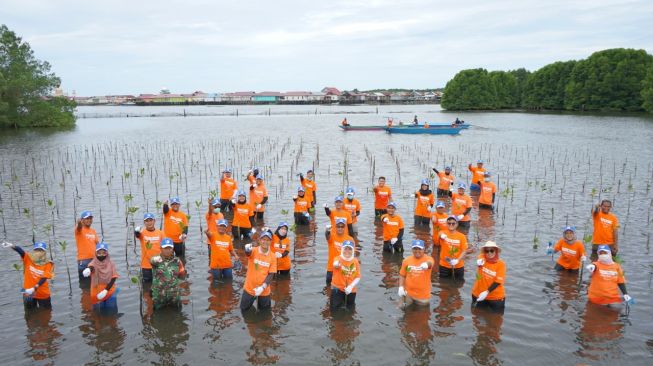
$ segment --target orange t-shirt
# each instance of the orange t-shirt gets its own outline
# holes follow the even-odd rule
[[[222,178],[220,182],[220,199],[225,200],[231,199],[233,197],[234,193],[237,189],[237,182],[232,178]]]
[[[375,200],[375,209],[386,209],[389,202],[390,202],[392,194],[390,187],[386,186],[381,187],[377,186],[374,188]]]
[[[78,261],[90,259],[94,258],[95,254],[95,248],[97,243],[99,243],[99,237],[98,237],[95,229],[82,226],[80,230],[74,229],[77,248],[77,259]]]
[[[340,268],[334,269],[333,272],[332,282],[331,285],[336,288],[343,292],[347,286],[351,284],[356,278],[360,278],[360,264],[357,258],[354,257],[350,260],[346,260],[339,256],[338,255],[338,260],[340,264]],[[352,293],[357,293],[357,285],[352,289]]]
[[[404,224],[403,220],[399,215],[395,214],[393,217],[388,214],[384,214],[386,215],[382,215],[381,220],[383,224],[383,240],[387,241],[398,236],[400,229],[404,229]],[[389,219],[387,223],[383,220],[386,218]]]
[[[416,216],[425,217],[431,217],[431,212],[429,211],[429,207],[434,205],[435,201],[433,193],[431,193],[425,196],[420,194],[418,190],[415,195],[416,196],[415,213]]]
[[[262,285],[269,274],[275,274],[277,271],[277,259],[274,251],[271,247],[266,254],[261,253],[260,247],[254,247],[248,259],[248,265],[244,288],[247,293],[253,296],[255,295],[254,289]],[[270,296],[270,286],[267,286],[261,294],[260,296]]]
[[[210,212],[212,213],[207,212],[205,215],[207,230],[210,233],[217,233],[217,220],[224,219],[224,215],[220,212],[216,214],[217,213]],[[210,244],[210,240],[207,240],[207,243]]]
[[[445,235],[446,237],[440,239],[441,247],[439,265],[443,267],[450,268],[450,264],[446,261],[446,257],[458,259],[459,261],[455,268],[461,268],[464,266],[464,262],[463,258],[468,246],[467,237],[463,234],[457,231],[452,232],[447,230],[446,232],[442,232],[441,235]]]
[[[501,300],[505,298],[505,285],[504,287],[506,272],[506,266],[504,260],[498,259],[495,264],[485,260],[484,266],[478,266],[476,280],[473,286],[472,291],[473,296],[478,297],[482,291],[486,291],[495,282],[501,284],[487,295],[486,300]]]
[[[497,189],[495,184],[492,182],[483,182],[482,180],[479,198],[479,204],[492,205],[493,203],[492,197],[494,193],[495,194]]]
[[[305,190],[305,197],[307,197],[310,203],[313,201],[313,192],[317,192],[317,186],[315,182],[307,179],[305,178],[301,183]]]
[[[591,276],[591,282],[588,291],[588,297],[591,302],[602,305],[620,302],[621,298],[619,294],[618,284],[626,283],[621,266],[618,263],[614,262],[608,265],[597,261],[593,264],[597,267]]]
[[[570,269],[575,270],[579,269],[581,264],[580,258],[585,255],[585,251],[583,243],[579,240],[576,240],[573,244],[568,244],[565,239],[561,239],[555,244],[554,249],[555,251],[559,251],[561,254],[557,262],[561,266],[566,269]]]
[[[152,268],[150,260],[153,256],[160,255],[161,249],[160,245],[162,240],[164,239],[165,235],[161,230],[156,229],[152,231],[145,229],[140,234],[139,239],[141,243],[141,268],[146,269],[150,269]]]
[[[349,233],[348,225],[352,224],[352,213],[344,208],[338,209],[334,209],[336,208],[330,210],[330,221],[333,228],[335,228],[335,220],[338,219],[345,219],[346,221],[345,231],[348,235]]]
[[[233,217],[232,226],[244,228],[251,228],[251,223],[248,217],[254,216],[255,213],[254,208],[251,204],[247,203],[242,204],[238,203],[234,206],[233,213]]]
[[[434,259],[430,256],[424,254],[419,260],[412,255],[403,260],[400,271],[400,276],[405,277],[404,287],[409,296],[414,299],[423,300],[428,300],[431,296],[431,278],[432,268],[435,263]],[[420,268],[420,265],[426,262],[431,262],[431,268],[427,269]]]
[[[440,233],[447,232],[448,227],[447,226],[447,220],[450,214],[444,213],[441,214],[436,211],[432,213],[431,219],[432,223],[432,234],[433,244],[436,246],[440,246],[440,242],[439,237],[440,237]]]
[[[461,195],[457,193],[453,193],[451,200],[452,204],[451,211],[452,215],[462,215],[467,209],[472,207],[472,201],[471,197],[465,194]],[[463,219],[458,221],[470,221],[471,219],[468,213]]]
[[[333,271],[333,261],[336,257],[340,255],[343,242],[347,240],[354,242],[354,239],[345,232],[342,236],[338,235],[335,231],[335,229],[332,229],[328,243],[328,251],[327,270],[328,272]]]
[[[180,243],[180,237],[183,233],[182,226],[186,227],[188,224],[188,219],[185,213],[184,214],[181,210],[176,212],[169,208],[168,212],[164,216],[163,226],[163,230],[166,236],[176,243]]]
[[[259,184],[261,185],[257,185],[257,187],[252,190],[250,190],[250,201],[254,207],[255,206],[263,201],[264,197],[268,197],[268,193],[266,188],[264,184]],[[256,209],[257,212],[263,212],[265,211],[265,207],[266,206],[262,205],[261,209]]]
[[[52,279],[54,276],[54,264],[49,261],[42,265],[38,265],[33,262],[29,253],[25,253],[23,257],[24,273],[23,288],[26,289],[34,287],[38,283],[41,278]],[[32,295],[33,299],[46,299],[50,297],[50,291],[48,281],[46,281],[38,287]]]
[[[593,220],[594,228],[592,242],[594,244],[606,244],[610,245],[614,244],[614,231],[619,227],[619,223],[617,217],[611,213],[605,214],[600,211],[593,215]]]
[[[275,253],[278,252],[283,254],[286,251],[290,251],[290,247],[291,243],[290,239],[286,236],[284,239],[280,239],[275,233],[272,239],[272,244],[271,246]],[[277,271],[284,270],[291,270],[291,264],[290,255],[281,258],[277,258]]]
[[[357,220],[356,212],[358,212],[361,210],[361,206],[359,200],[355,198],[351,201],[345,197],[344,202],[344,207],[347,211],[351,212],[352,222],[353,223],[357,223],[358,219]]]
[[[308,198],[306,194],[305,193],[304,197],[300,197],[298,196],[294,201],[294,212],[297,213],[306,213],[311,205],[312,198]]]
[[[114,294],[118,284],[115,283],[107,293],[103,300],[97,300],[97,294],[106,289],[107,283],[98,283],[94,286],[90,286],[90,294],[91,294],[90,298],[92,304],[97,304],[103,301],[107,300]],[[115,272],[111,278],[117,278],[119,277]],[[97,276],[94,272],[91,276]],[[115,263],[114,268],[115,270]]]
[[[230,254],[233,250],[233,240],[231,236],[227,234],[220,234],[216,232],[211,236],[211,242],[210,269],[225,269],[232,268],[231,258]]]
[[[472,173],[472,179],[471,183],[474,184],[479,184],[476,182],[480,181],[483,181],[484,177],[484,173],[487,171],[483,168],[476,167],[472,166],[467,167]]]
[[[455,177],[451,174],[448,175],[444,172],[440,172],[438,173],[439,181],[438,189],[443,190],[449,190],[451,185],[451,183],[455,181]]]

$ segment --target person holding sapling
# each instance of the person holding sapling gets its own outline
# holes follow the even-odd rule
[[[355,256],[354,244],[351,240],[347,240],[342,243],[340,256],[333,260],[333,276],[330,300],[330,306],[331,310],[336,310],[344,305],[346,308],[351,309],[355,307],[355,303],[358,283],[360,282],[360,264],[358,260]]]
[[[80,219],[77,220],[75,231],[75,237],[77,252],[78,275],[81,284],[85,282],[84,276],[81,274],[94,257],[95,246],[101,241],[97,234],[96,230],[91,227],[93,220],[93,214],[89,211],[83,211],[80,215]]]
[[[115,282],[118,277],[115,265],[109,256],[107,243],[102,242],[96,245],[95,258],[90,262],[88,266],[83,272],[84,277],[91,277],[91,302],[95,310],[117,310],[116,287]]]
[[[272,234],[268,228],[263,228],[256,244],[245,244],[245,252],[248,257],[248,263],[247,272],[240,305],[241,312],[244,312],[252,308],[256,300],[257,304],[258,311],[271,309],[271,299],[270,295],[271,291],[269,286],[274,275],[277,271],[277,258],[274,251],[271,248]]]
[[[155,215],[152,213],[145,213],[143,221],[145,227],[137,226],[134,232],[135,237],[141,242],[141,269],[142,281],[146,283],[152,282],[153,276],[152,271],[151,258],[160,254],[161,250],[161,243],[165,237],[164,232],[156,228],[155,221]]]
[[[297,190],[297,194],[292,197],[294,202],[294,223],[298,225],[308,225],[311,219],[309,212],[309,208],[312,207],[312,198],[307,198],[306,195],[304,186],[299,186]]]
[[[481,254],[477,259],[477,271],[476,280],[472,289],[472,305],[478,307],[486,307],[499,312],[503,312],[505,305],[505,286],[506,266],[503,260],[499,259],[500,249],[496,243],[492,241],[487,241],[481,248]]]
[[[466,185],[463,183],[458,184],[457,193],[452,193],[451,202],[451,214],[455,216],[458,223],[458,227],[466,232],[469,230],[471,219],[470,215],[472,208],[472,200],[470,196],[465,193]]]
[[[467,237],[458,231],[458,220],[456,216],[451,215],[447,220],[448,230],[440,232],[440,241],[439,278],[448,278],[452,277],[455,279],[464,280],[464,256],[468,249],[468,244]]]
[[[12,249],[20,255],[23,263],[23,287],[21,291],[23,294],[23,302],[26,310],[40,308],[47,309],[51,309],[50,289],[47,280],[54,278],[54,263],[47,258],[47,244],[43,241],[34,243],[32,253],[27,253],[20,247],[10,243],[2,242],[3,247]]]
[[[397,203],[393,202],[389,202],[386,209],[387,213],[381,216],[381,219],[383,227],[383,251],[388,252],[403,253],[403,244],[402,240],[404,232],[404,224],[403,220],[396,212]]]
[[[207,232],[210,244],[210,261],[209,265],[214,285],[219,280],[233,280],[233,273],[232,268],[234,267],[232,263],[232,258],[237,267],[239,264],[238,256],[233,246],[233,239],[227,232],[228,222],[224,219],[219,219],[216,224],[217,228],[215,232]]]
[[[328,246],[328,257],[327,262],[326,283],[327,286],[331,285],[333,276],[333,261],[341,251],[342,245],[345,241],[351,241],[355,240],[346,232],[346,220],[343,218],[338,218],[335,222],[335,229],[332,229],[331,223],[326,225],[325,236]]]
[[[174,242],[169,238],[164,238],[161,244],[161,254],[151,258],[153,277],[151,292],[155,310],[168,306],[177,307],[181,307],[181,280],[185,278],[186,272],[182,260],[174,254]]]
[[[163,212],[164,216],[163,229],[165,236],[171,239],[174,244],[174,252],[177,257],[185,257],[185,242],[188,232],[188,218],[186,214],[180,210],[181,200],[177,197],[170,198],[170,205],[167,200],[163,205]]]
[[[398,295],[405,298],[404,303],[407,306],[414,303],[418,305],[429,305],[431,294],[431,273],[435,262],[432,257],[424,253],[424,241],[420,240],[413,240],[411,247],[412,251],[412,255],[403,260],[400,271],[400,285],[398,291]]]

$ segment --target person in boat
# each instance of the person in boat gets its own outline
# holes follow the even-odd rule
[[[429,128],[429,126],[428,122],[424,122],[423,127],[425,128]]]
[[[456,124],[460,124],[461,122],[458,117],[457,117],[454,123]]]
[[[344,118],[342,122],[341,121],[342,126],[346,127],[350,126],[350,125],[347,120],[347,118]]]
[[[387,126],[390,127],[394,126],[393,125],[393,120],[392,118],[388,118],[387,122]]]
[[[413,126],[417,126],[419,124],[418,119],[416,114],[414,117],[413,124]]]

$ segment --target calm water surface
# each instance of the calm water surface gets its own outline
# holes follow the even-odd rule
[[[2,323],[0,364],[197,364],[212,361],[235,364],[447,364],[451,365],[594,364],[650,365],[653,351],[650,236],[652,231],[653,121],[640,116],[619,117],[509,113],[444,113],[436,106],[389,106],[375,107],[339,106],[327,107],[238,107],[240,116],[82,119],[71,131],[2,131],[0,138],[0,205],[3,221],[1,236],[7,241],[28,245],[35,223],[37,239],[69,242],[66,254],[73,278],[70,292],[63,250],[55,245],[56,278],[52,281],[53,311],[25,315],[19,292],[20,275],[13,267],[20,257],[6,249],[0,255],[0,316]],[[403,312],[397,306],[398,269],[402,258],[382,255],[380,228],[374,225],[371,188],[374,177],[386,175],[407,225],[407,240],[419,237],[430,243],[429,232],[413,228],[411,195],[432,166],[452,165],[459,181],[470,181],[466,165],[480,158],[499,181],[497,213],[472,211],[471,244],[495,239],[503,249],[502,258],[508,263],[506,312],[503,316],[470,308],[475,254],[468,256],[464,285],[434,279],[431,307]],[[215,189],[221,168],[232,166],[242,187],[247,168],[256,165],[265,171],[270,199],[264,223],[271,226],[292,218],[292,196],[298,183],[295,173],[316,167],[319,203],[314,227],[297,230],[291,279],[274,282],[272,316],[243,319],[238,306],[245,273],[238,273],[233,283],[209,287],[206,247],[200,233],[209,191]],[[190,275],[183,310],[152,312],[146,297],[141,318],[138,286],[129,280],[138,273],[139,257],[126,222],[125,205],[139,208],[135,216],[137,226],[144,211],[156,211],[155,202],[178,194],[191,217],[187,256]],[[589,209],[600,198],[614,199],[614,211],[621,220],[620,249],[630,294],[638,301],[628,313],[587,307],[586,279],[578,289],[577,276],[557,275],[550,256],[545,256],[546,242],[559,239],[564,224],[577,225],[579,238],[591,229]],[[355,187],[363,208],[359,221],[362,273],[356,312],[330,314],[324,284],[327,249],[322,231],[327,220],[321,207],[348,185]],[[100,207],[104,236],[119,272],[119,315],[102,317],[90,311],[89,299],[78,287],[74,263],[75,253],[73,231],[75,215],[87,208],[95,213],[94,227],[100,232]],[[458,116],[475,125],[458,136],[405,136],[374,132],[341,132],[336,126],[345,115],[352,124],[381,124],[387,115],[409,122],[414,114],[432,122],[450,121]],[[136,107],[86,108],[79,113],[142,112]],[[185,107],[195,111],[232,110],[237,107]],[[184,108],[153,107],[147,111],[179,111]],[[243,243],[235,245],[241,256]]]

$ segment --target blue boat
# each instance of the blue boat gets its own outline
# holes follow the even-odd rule
[[[441,128],[446,127],[452,127],[452,123],[430,123],[426,122],[428,123],[429,127]],[[458,124],[457,123],[456,128],[464,129],[467,129],[471,127],[471,125],[466,123],[462,124]]]
[[[444,127],[424,128],[422,125],[417,127],[390,127],[386,128],[387,133],[410,134],[428,134],[451,135],[455,135],[459,134],[462,128],[454,127]]]

